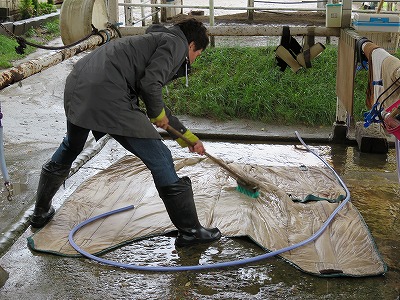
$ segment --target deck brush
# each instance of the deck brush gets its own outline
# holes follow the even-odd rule
[[[245,177],[238,173],[226,163],[220,159],[213,156],[206,152],[205,151],[205,155],[228,172],[237,182],[236,190],[252,198],[257,198],[259,195],[259,187],[257,182],[251,178]],[[189,145],[194,147],[195,143],[186,138],[183,134],[169,125],[166,129],[169,133],[178,137],[185,141]]]

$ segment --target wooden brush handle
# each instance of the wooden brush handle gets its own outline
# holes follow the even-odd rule
[[[206,152],[205,151],[205,155],[209,158],[227,171],[238,181],[242,184],[247,186],[250,189],[258,189],[258,183],[249,178],[243,176],[239,174],[234,170],[227,164],[220,159],[217,158]],[[177,136],[183,140],[189,145],[193,147],[196,143],[191,141],[187,138],[180,132],[169,125],[168,126],[166,130],[170,133],[176,136]]]

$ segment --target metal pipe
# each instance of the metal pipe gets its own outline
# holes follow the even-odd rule
[[[207,27],[210,36],[282,36],[283,26],[277,26],[273,27],[269,26],[211,26]],[[331,28],[315,26],[295,26],[290,28],[290,32],[292,36],[301,36],[309,34],[311,29],[315,36],[340,36],[340,28]],[[135,27],[120,27],[119,30],[123,36],[143,34],[147,28],[141,27],[142,28]]]
[[[143,26],[147,25],[145,23],[146,16],[145,18],[145,7],[141,7],[141,16],[142,26]],[[141,3],[148,3],[148,1],[142,0],[141,1]]]
[[[210,26],[214,26],[215,24],[215,15],[214,4],[214,0],[209,0],[209,8],[210,6],[209,15],[209,24]],[[215,47],[215,40],[214,36],[210,36],[210,45],[213,47]]]
[[[283,30],[283,26],[269,27],[271,26],[245,26],[247,27],[239,26],[215,26],[209,28],[210,35],[215,36],[282,36]],[[315,26],[305,26],[299,27],[295,26],[290,28],[290,32],[292,36],[301,36],[309,34],[311,29],[315,36],[340,36],[340,28],[331,28]]]
[[[134,23],[132,21],[132,10],[130,6],[126,7],[125,5],[124,9],[125,21],[126,24],[130,24]],[[124,0],[125,4],[126,3],[132,4],[131,3],[132,0]]]
[[[253,21],[254,19],[254,10],[248,10],[247,12],[248,20],[249,20]],[[247,4],[249,8],[250,7],[254,7],[254,0],[248,0]]]
[[[7,70],[0,73],[0,90],[12,84],[20,81],[43,70],[55,65],[77,54],[101,44],[109,38],[114,38],[118,36],[118,34],[113,28],[108,28],[104,30],[106,32],[98,32],[103,36],[97,35],[93,35],[86,40],[81,43],[70,48],[64,49],[51,55],[29,61],[20,65]]]
[[[146,25],[143,25],[143,21],[150,17],[155,16],[153,15],[159,14],[157,13],[161,10],[158,10],[154,11],[146,15],[145,15],[140,19],[132,23],[134,25],[139,23],[142,22],[142,26],[144,26]]]
[[[210,26],[214,26],[215,22],[214,21],[215,11],[214,6],[214,2],[213,0],[209,0],[209,22]]]
[[[218,9],[225,10],[274,10],[295,11],[325,11],[325,8],[312,8],[314,9],[306,8],[295,8],[283,7],[277,8],[255,7],[230,7],[218,6],[214,6],[214,10]],[[147,7],[171,7],[171,5],[169,4],[142,4],[138,3],[132,4],[119,3],[119,6],[123,6],[140,7],[144,6]],[[175,8],[186,8],[205,9],[207,10],[211,8],[209,6],[199,5],[174,5]]]
[[[258,0],[254,0],[254,2],[261,3],[272,4],[270,3],[277,4],[297,4],[295,3],[301,4],[318,3],[322,2],[326,2],[326,0],[300,0],[297,2],[288,2],[280,1]],[[385,0],[386,3],[396,3],[399,1],[397,0]],[[356,3],[362,3],[367,1],[361,0],[354,0],[351,2]]]
[[[355,9],[357,10],[352,9],[351,12],[363,13],[367,14],[365,13],[376,13],[378,12],[374,9],[364,9],[366,10],[360,9]],[[398,11],[380,11],[379,14],[393,14],[398,15]]]

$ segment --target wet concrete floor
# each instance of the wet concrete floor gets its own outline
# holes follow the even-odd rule
[[[318,150],[343,178],[352,193],[352,200],[364,218],[388,267],[388,272],[383,276],[360,278],[321,278],[305,274],[278,258],[274,258],[247,266],[212,271],[169,273],[157,273],[132,271],[106,266],[81,258],[69,258],[32,252],[26,247],[26,238],[33,233],[27,226],[27,218],[31,211],[41,166],[59,144],[65,132],[65,120],[62,101],[63,82],[77,57],[30,77],[0,92],[6,161],[15,190],[14,200],[8,202],[6,190],[2,191],[0,202],[1,215],[0,220],[0,266],[9,273],[9,278],[0,291],[1,299],[25,299],[28,294],[30,299],[97,299],[103,297],[109,299],[338,299],[398,299],[400,287],[399,248],[400,234],[398,225],[400,198],[394,150],[385,155],[362,154],[353,146],[333,145],[329,143],[330,128],[279,127],[244,120],[221,123],[181,116],[184,123],[206,141],[206,146],[212,148],[223,140],[234,140],[234,145],[247,154],[263,146],[261,153],[267,156],[274,145],[282,145],[281,152],[297,143],[294,133],[296,129],[308,143],[319,142]],[[172,237],[156,237],[130,245],[109,253],[104,257],[131,263],[186,265],[244,258],[264,253],[261,249],[246,239],[223,239],[207,248],[196,247],[182,251],[175,251]],[[94,141],[89,141],[86,152],[76,166],[82,166],[66,183],[56,196],[55,203],[56,209],[87,178],[128,154],[111,139],[98,154],[84,164],[96,147]],[[178,150],[168,141],[175,155],[181,155],[183,150]],[[220,155],[229,159],[229,152],[220,151]]]
[[[323,278],[305,274],[277,257],[248,265],[223,269],[192,272],[149,272],[128,270],[104,265],[82,258],[75,258],[39,253],[29,250],[25,239],[33,233],[29,227],[0,259],[0,265],[10,273],[10,277],[1,289],[2,299],[17,299],[29,295],[29,299],[97,299],[101,297],[112,299],[319,299],[398,299],[400,273],[399,266],[399,228],[397,224],[400,206],[397,175],[395,171],[395,157],[393,149],[386,155],[362,155],[353,147],[346,147],[334,145],[311,146],[339,172],[350,190],[353,204],[358,208],[370,230],[380,252],[388,267],[388,272],[383,276],[355,278]],[[205,247],[201,246],[175,250],[173,237],[161,236],[136,242],[105,254],[102,258],[125,263],[154,266],[173,266],[206,264],[252,257],[265,253],[257,245],[246,239],[224,237],[218,242]],[[286,155],[293,148],[293,144],[251,144],[229,143],[206,141],[206,146],[222,159],[236,158],[240,153],[231,149],[242,150],[247,161],[258,160],[261,154],[265,154],[267,162],[270,155],[281,155],[285,160],[270,159],[275,163],[283,165],[298,163],[299,158]],[[87,178],[127,154],[111,139],[98,154],[90,160],[66,181],[66,186],[60,190],[56,196],[55,207],[59,208],[68,196]],[[178,147],[171,141],[166,141],[175,157],[185,157],[191,155]],[[308,158],[306,163],[313,165],[318,163]]]

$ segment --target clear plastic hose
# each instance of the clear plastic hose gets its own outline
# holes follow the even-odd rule
[[[3,142],[3,128],[0,124],[0,165],[1,171],[4,181],[6,184],[10,182],[10,178],[7,169],[5,159],[4,147]]]

